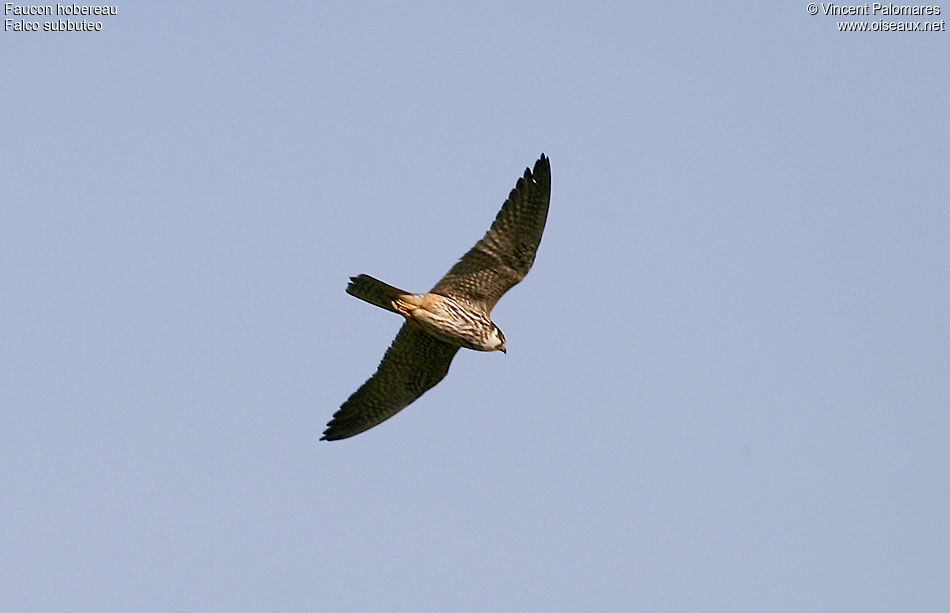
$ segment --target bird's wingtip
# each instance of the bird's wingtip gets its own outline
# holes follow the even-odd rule
[[[536,174],[543,171],[549,172],[550,166],[550,161],[548,157],[542,152],[539,158],[534,166],[534,173]]]

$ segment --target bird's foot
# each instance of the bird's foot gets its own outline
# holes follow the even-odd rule
[[[396,312],[408,318],[411,318],[411,312],[420,307],[398,298],[390,302],[392,305]]]

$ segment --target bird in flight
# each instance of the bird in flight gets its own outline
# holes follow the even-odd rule
[[[487,232],[448,272],[428,293],[410,293],[363,274],[352,278],[346,290],[349,294],[376,306],[404,316],[406,320],[373,375],[341,405],[328,424],[320,440],[338,440],[356,435],[382,422],[410,404],[444,378],[457,351],[462,347],[482,351],[506,351],[504,334],[490,319],[491,310],[503,294],[524,278],[532,266],[546,221],[550,195],[550,160],[542,154],[532,169],[525,170]]]

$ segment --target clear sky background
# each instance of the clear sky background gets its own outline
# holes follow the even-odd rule
[[[805,2],[643,3],[472,3],[234,2],[121,3],[99,33],[0,33],[3,56],[0,269],[0,609],[7,611],[950,611],[950,412],[948,33],[838,33],[835,17],[808,15]],[[492,316],[508,337],[508,355],[460,351],[447,379],[393,419],[357,437],[332,444],[317,440],[333,411],[373,372],[401,320],[344,294],[347,277],[365,272],[408,289],[426,290],[484,233],[518,176],[544,152],[552,158],[553,192],[547,228],[531,275],[502,299]]]

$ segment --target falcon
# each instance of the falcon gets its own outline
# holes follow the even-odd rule
[[[351,437],[379,424],[410,404],[444,378],[455,355],[461,347],[481,351],[506,351],[505,337],[489,316],[492,309],[503,294],[523,279],[532,266],[547,218],[550,194],[550,161],[543,153],[532,169],[526,168],[486,234],[468,251],[428,293],[410,293],[364,274],[352,277],[346,290],[350,295],[402,316],[406,319],[373,375],[341,405],[328,424],[320,440],[336,440]]]

